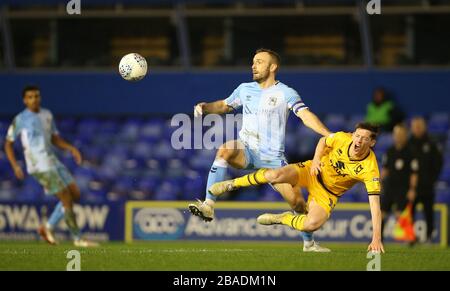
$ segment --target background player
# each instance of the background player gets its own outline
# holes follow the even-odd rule
[[[216,183],[224,180],[228,166],[241,169],[277,168],[287,164],[284,153],[285,131],[287,119],[290,110],[303,121],[305,125],[322,135],[326,136],[330,134],[329,130],[325,127],[316,115],[309,110],[295,90],[276,80],[276,74],[280,66],[280,58],[276,52],[266,49],[258,49],[254,55],[252,69],[254,82],[240,84],[227,99],[209,103],[200,103],[195,106],[194,111],[195,116],[211,113],[221,114],[230,112],[243,106],[243,119],[242,128],[239,134],[239,140],[228,141],[219,148],[208,177],[207,184],[207,189]],[[200,217],[206,221],[212,221],[214,214],[214,204],[217,198],[206,191],[205,201],[189,205],[190,211],[195,215]],[[289,184],[280,184],[275,187],[296,212],[304,213],[305,203],[300,193],[295,193]],[[330,251],[325,248],[321,249],[313,240],[311,234],[304,234],[305,246],[305,251],[311,250],[318,251]]]
[[[81,239],[79,230],[73,210],[73,203],[79,200],[80,196],[80,192],[71,175],[63,164],[59,161],[54,152],[52,146],[55,146],[72,154],[77,164],[80,165],[82,161],[81,153],[73,146],[60,137],[55,125],[52,113],[48,110],[40,107],[41,100],[40,89],[36,86],[28,86],[23,89],[23,99],[26,109],[17,115],[8,130],[5,145],[5,152],[17,178],[21,180],[24,179],[24,174],[16,159],[13,148],[13,144],[17,137],[20,136],[24,152],[24,156],[26,161],[27,172],[35,178],[43,187],[47,195],[56,195],[60,201],[56,206],[46,225],[41,226],[38,231],[42,238],[49,243],[53,245],[57,243],[53,234],[53,229],[63,217],[72,236],[74,241],[74,245],[78,247],[86,247],[95,246],[98,244]]]
[[[294,215],[290,212],[279,214],[264,214],[258,217],[258,222],[265,225],[276,224],[284,224],[301,231],[313,232],[321,227],[328,219],[340,196],[358,182],[364,182],[368,192],[373,226],[373,238],[367,250],[379,252],[385,252],[381,240],[380,180],[378,166],[375,154],[371,149],[375,144],[379,128],[367,123],[359,123],[353,134],[338,132],[327,137],[322,137],[317,146],[313,160],[302,163],[288,165],[278,169],[261,169],[254,173],[238,178],[215,184],[210,189],[211,193],[217,196],[228,190],[268,183],[289,183],[295,189],[306,188],[309,193],[307,205],[309,214]]]

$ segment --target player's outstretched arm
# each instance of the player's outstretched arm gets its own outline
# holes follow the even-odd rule
[[[227,105],[224,100],[220,100],[214,102],[208,103],[202,102],[197,104],[194,108],[194,116],[197,117],[201,116],[205,114],[222,114],[230,112],[234,109],[233,108]]]
[[[370,251],[380,253],[385,253],[384,248],[381,239],[381,221],[382,221],[380,205],[380,196],[378,195],[369,195],[369,201],[372,219],[373,231],[372,241],[368,247],[368,251]]]
[[[72,155],[74,157],[75,161],[79,166],[82,162],[82,158],[81,154],[77,148],[76,148],[68,142],[66,141],[57,134],[53,134],[51,140],[52,144],[56,146],[58,148],[65,151],[69,151]]]
[[[19,164],[18,164],[14,153],[13,142],[7,139],[5,142],[4,149],[9,162],[10,163],[15,175],[19,180],[23,180],[24,178],[24,174]]]
[[[311,167],[310,172],[310,174],[315,176],[318,175],[321,170],[321,166],[322,166],[321,162],[321,158],[322,158],[329,148],[326,144],[326,137],[321,137],[316,147],[315,153],[313,158]]]
[[[327,137],[331,133],[328,128],[324,125],[316,115],[308,109],[306,108],[301,110],[297,111],[296,115],[300,118],[305,125],[323,136]]]

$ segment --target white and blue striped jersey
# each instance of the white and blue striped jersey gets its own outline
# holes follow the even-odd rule
[[[7,132],[7,140],[14,142],[18,136],[20,137],[24,151],[27,168],[27,172],[31,174],[33,173],[44,172],[55,169],[59,162],[54,152],[51,140],[52,134],[58,134],[54,121],[52,113],[49,110],[41,108],[39,112],[35,113],[27,109],[18,114],[14,119]]]
[[[235,109],[242,107],[243,117],[242,124],[242,128],[239,133],[240,139],[251,149],[257,152],[262,159],[266,160],[284,158],[285,131],[287,120],[290,110],[296,113],[300,110],[308,108],[303,102],[300,96],[295,90],[280,82],[275,83],[274,85],[268,88],[262,89],[256,81],[249,83],[243,83],[237,87],[231,95],[225,101],[225,103]]]

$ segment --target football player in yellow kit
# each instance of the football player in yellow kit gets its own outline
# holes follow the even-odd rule
[[[282,183],[287,183],[291,185],[293,194],[300,195],[300,188],[306,188],[309,193],[307,204],[307,214],[294,215],[290,212],[275,214],[266,213],[258,217],[257,222],[264,225],[283,224],[301,231],[311,232],[320,228],[328,219],[340,196],[358,182],[364,182],[368,193],[373,225],[373,238],[367,250],[375,252],[384,252],[381,235],[380,184],[380,177],[377,159],[371,148],[375,145],[378,132],[378,127],[368,123],[358,123],[353,133],[337,132],[326,137],[322,137],[318,143],[313,160],[294,164],[290,164],[284,167],[275,169],[260,169],[253,173],[234,179],[214,184],[209,188],[210,193],[217,196],[227,191],[231,191],[239,188],[269,183],[273,184]]]

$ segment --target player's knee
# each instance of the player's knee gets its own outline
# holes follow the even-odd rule
[[[233,150],[228,149],[223,147],[220,147],[218,150],[216,157],[222,159],[226,161],[230,161],[233,156],[234,153]]]
[[[303,198],[297,198],[292,206],[292,209],[298,213],[306,213],[306,204]]]
[[[73,202],[78,202],[80,200],[80,196],[81,196],[79,188],[76,185],[75,187],[71,187],[71,191],[72,197]]]
[[[319,220],[312,218],[312,219],[310,218],[305,222],[304,227],[304,231],[312,232],[317,230],[322,226],[322,222]]]
[[[272,183],[283,183],[284,181],[285,174],[283,170],[284,169],[277,169],[273,170],[268,170],[265,175],[269,182]]]

